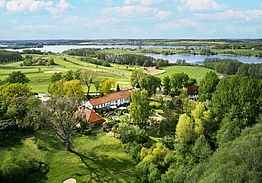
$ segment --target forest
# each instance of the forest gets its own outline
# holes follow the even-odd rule
[[[11,60],[6,60],[5,65],[9,62],[32,62],[28,65],[40,67],[36,63],[42,61],[47,68],[51,63],[84,63],[95,64],[96,69],[102,65],[109,68],[111,64],[124,65],[125,69],[136,66],[129,78],[132,88],[139,85],[139,89],[130,94],[130,106],[125,111],[116,111],[107,109],[98,113],[111,125],[110,129],[100,125],[92,129],[89,123],[82,116],[75,112],[83,101],[102,96],[119,91],[120,87],[113,78],[107,77],[100,78],[99,73],[90,70],[68,69],[64,72],[54,72],[50,78],[48,92],[50,100],[43,103],[39,98],[33,97],[36,93],[28,86],[30,80],[25,73],[18,71],[13,71],[4,79],[0,83],[0,182],[53,182],[57,181],[61,182],[67,178],[74,177],[80,182],[102,182],[108,180],[122,182],[225,182],[261,182],[262,163],[262,123],[262,95],[261,64],[244,64],[236,60],[206,59],[202,67],[211,69],[200,81],[189,77],[189,73],[172,73],[162,78],[155,75],[146,74],[144,69],[150,66],[162,67],[170,65],[166,60],[155,60],[150,57],[130,53],[120,54],[104,53],[94,49],[90,50],[69,50],[64,53],[72,56],[80,62],[74,62],[64,55],[62,61],[57,62],[55,56],[51,54],[43,56],[32,57],[30,53],[24,53]],[[199,86],[198,101],[188,99],[187,86]],[[54,176],[53,172],[60,171],[59,166],[64,167],[64,172]],[[90,95],[90,89],[94,86],[96,95]],[[182,60],[176,64],[188,67]],[[115,169],[120,175],[113,175]],[[70,166],[70,170],[66,169],[63,165]],[[117,118],[109,118],[113,113]],[[88,88],[85,92],[82,87]],[[110,138],[107,134],[113,134]]]

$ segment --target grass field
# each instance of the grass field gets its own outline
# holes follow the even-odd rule
[[[78,69],[83,70],[90,70],[94,71],[98,73],[97,81],[101,81],[107,78],[113,78],[117,82],[121,83],[119,87],[124,88],[130,87],[130,80],[130,76],[135,69],[140,69],[130,66],[121,65],[115,64],[111,64],[111,67],[99,66],[89,63],[81,61],[78,57],[76,57],[65,55],[49,55],[49,57],[53,57],[56,64],[56,66],[34,66],[20,67],[21,62],[10,63],[4,65],[0,63],[0,79],[6,78],[11,72],[16,71],[20,71],[23,73],[25,73],[30,80],[29,85],[33,91],[40,93],[46,93],[49,85],[51,76],[56,72],[62,72],[64,73],[71,69],[75,71]],[[166,76],[175,73],[183,72],[189,75],[189,77],[197,79],[198,82],[204,77],[206,73],[211,70],[201,67],[189,66],[168,66],[161,69],[166,70],[165,74],[158,75],[161,79]],[[95,87],[91,87],[91,92],[95,91]],[[86,90],[85,86],[82,87]],[[34,57],[38,57],[35,54]],[[40,72],[38,71],[40,67]],[[129,84],[124,84],[128,82]],[[63,59],[66,58],[66,61]]]
[[[81,61],[76,57],[72,57],[65,55],[59,55],[61,56],[54,55],[49,56],[53,57],[56,64],[59,64],[55,66],[34,66],[20,67],[21,62],[10,63],[4,65],[0,63],[0,79],[6,78],[11,72],[16,71],[20,71],[23,73],[25,73],[30,80],[29,85],[32,89],[34,91],[41,93],[46,93],[49,85],[51,76],[56,72],[61,72],[65,73],[69,70],[74,70],[74,71],[78,69],[83,70],[90,70],[94,71],[98,73],[98,77],[95,79],[101,81],[105,78],[113,78],[117,82],[129,82],[131,73],[137,68],[128,66],[128,68],[124,65],[111,64],[111,67],[97,66],[96,65]],[[121,87],[130,87],[130,84],[121,84],[120,88]],[[91,88],[91,91],[95,91],[95,88]],[[65,57],[67,61],[63,61]],[[41,69],[39,73],[39,68]],[[87,89],[83,86],[85,90]]]
[[[51,134],[42,132],[38,132],[32,137],[28,137],[21,140],[6,149],[0,149],[0,164],[6,159],[13,156],[17,158],[24,156],[30,157],[48,164],[50,167],[49,172],[38,182],[60,183],[69,178],[75,178],[79,183],[106,182],[114,182],[118,183],[123,182],[140,182],[136,179],[134,170],[135,164],[128,154],[124,153],[119,140],[113,137],[108,136],[103,132],[95,133],[88,136],[77,137],[77,138],[73,140],[73,152],[69,152],[65,151],[64,145],[60,143],[59,139]],[[38,150],[34,141],[34,137],[43,140],[46,144],[46,150]]]
[[[216,71],[202,67],[192,66],[170,66],[166,67],[163,67],[162,69],[167,71],[164,73],[157,76],[160,77],[162,79],[167,76],[169,76],[175,73],[181,73],[183,72],[187,74],[190,78],[194,78],[199,82],[206,74],[207,73],[211,71],[216,72]]]

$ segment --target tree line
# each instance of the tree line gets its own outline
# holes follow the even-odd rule
[[[262,79],[262,71],[261,73],[262,68],[262,64],[245,64],[236,60],[228,59],[210,58],[206,58],[203,62],[203,66],[207,68],[209,68],[215,70],[220,73],[228,75],[235,75],[235,74],[239,76],[251,76],[257,78]]]
[[[23,59],[20,53],[18,52],[3,50],[0,49],[0,63],[6,63],[10,62],[19,61],[23,60]]]
[[[131,54],[127,53],[123,54],[119,54],[107,53],[101,49],[91,48],[86,48],[82,49],[73,49],[63,52],[69,55],[80,56],[82,61],[87,61],[96,64],[101,65],[107,63],[114,63],[128,65],[134,65],[148,67],[152,66],[156,66],[160,67],[169,65],[169,64],[168,60],[158,59],[152,58],[154,57],[147,56],[140,54]]]

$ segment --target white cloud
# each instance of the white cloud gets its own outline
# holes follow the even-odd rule
[[[156,3],[157,4],[159,4],[163,2],[163,0],[125,0],[124,3],[124,4],[129,5],[137,3],[144,6],[149,6]]]
[[[159,11],[156,16],[156,18],[160,19],[161,20],[162,20],[172,15],[172,12],[170,11]]]
[[[228,7],[224,4],[219,4],[214,0],[181,0],[182,6],[178,7],[178,10],[181,11],[187,9],[192,10],[190,11],[198,10],[196,11],[209,10],[222,10],[227,8]]]
[[[41,7],[47,7],[52,5],[52,1],[46,1],[48,2],[42,1],[26,0],[11,0],[13,1],[9,1],[6,3],[6,7],[8,11],[16,12],[20,12],[29,9],[29,11],[35,11],[39,9]]]
[[[102,13],[106,14],[109,13],[115,13],[119,15],[120,16],[128,16],[138,14],[146,14],[144,13],[149,14],[147,13],[152,14],[156,14],[157,10],[156,8],[143,7],[139,6],[122,6],[124,7],[119,7],[107,8],[102,10]]]
[[[181,19],[179,20],[178,20],[181,26],[185,26],[188,27],[192,26],[193,27],[198,25],[199,23],[196,22],[190,19]]]
[[[0,0],[0,8],[5,6],[5,0]]]
[[[52,7],[47,7],[46,9],[52,14],[58,14],[63,12],[68,9],[73,9],[73,6],[70,4],[65,0],[60,0],[59,3]]]
[[[156,28],[157,27],[164,30],[170,30],[177,29],[181,27],[180,24],[173,22],[168,22],[166,23],[156,24]]]
[[[19,30],[23,31],[28,30],[35,30],[37,29],[47,31],[56,29],[59,27],[56,25],[43,24],[31,25],[23,25],[25,24],[21,25],[20,26],[15,28],[15,30]]]
[[[255,10],[248,10],[244,11],[236,10],[228,10],[224,12],[221,12],[213,14],[196,14],[197,17],[201,19],[219,20],[221,21],[223,20],[227,20],[236,19],[250,21],[255,19],[259,19],[262,18],[262,10],[258,10],[254,9]]]
[[[190,19],[180,19],[176,22],[169,22],[157,24],[156,26],[160,28],[161,29],[168,30],[172,30],[185,27],[196,27],[201,25],[199,23],[194,21]]]
[[[18,21],[16,18],[15,20],[11,20],[11,23],[17,23]]]

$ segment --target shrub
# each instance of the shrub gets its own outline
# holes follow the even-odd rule
[[[92,130],[91,129],[87,129],[85,130],[84,131],[84,135],[88,135],[92,133]]]
[[[1,168],[2,172],[2,176],[3,180],[5,180],[7,182],[22,182],[22,181],[24,177],[24,173],[21,167],[16,164],[17,163],[11,162],[7,162],[9,163],[5,163]]]
[[[156,102],[151,102],[150,105],[151,108],[154,109],[160,109],[162,105],[160,104],[162,103]]]
[[[45,142],[43,140],[39,139],[37,139],[36,142],[37,149],[47,149],[47,147],[45,146],[47,146]]]

